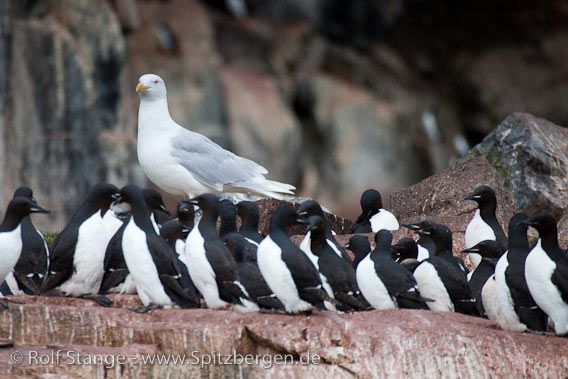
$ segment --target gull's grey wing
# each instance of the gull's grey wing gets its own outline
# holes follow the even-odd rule
[[[172,141],[173,148],[172,155],[179,160],[181,165],[187,169],[196,179],[203,184],[214,188],[219,191],[223,191],[223,185],[228,184],[235,184],[241,182],[245,182],[257,176],[266,174],[267,170],[263,167],[250,160],[238,156],[216,144],[204,136],[190,131],[184,128]]]

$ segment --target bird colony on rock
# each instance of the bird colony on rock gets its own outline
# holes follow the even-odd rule
[[[233,309],[243,312],[259,311],[266,312],[309,313],[316,309],[343,313],[379,309],[407,308],[459,313],[490,318],[507,331],[568,334],[568,257],[558,244],[556,220],[545,212],[530,217],[520,212],[509,220],[507,238],[495,216],[496,204],[495,195],[489,187],[479,187],[465,199],[476,201],[479,206],[467,228],[465,253],[473,257],[474,271],[468,272],[463,261],[452,253],[452,232],[447,226],[428,220],[402,225],[417,233],[418,239],[405,238],[393,243],[394,215],[383,209],[378,191],[364,191],[361,200],[362,213],[353,228],[366,234],[354,234],[344,247],[336,241],[325,213],[317,202],[310,200],[301,203],[297,210],[287,204],[276,209],[270,217],[268,236],[262,236],[258,229],[261,214],[255,202],[243,201],[236,204],[209,193],[179,202],[173,219],[157,191],[130,185],[121,188],[102,182],[93,187],[50,249],[30,220],[30,213],[48,213],[36,203],[28,187],[17,188],[0,227],[0,242],[3,252],[0,276],[3,295],[24,293],[88,298],[108,307],[113,303],[104,295],[110,293],[137,294],[144,305],[130,310],[142,313],[157,307]],[[306,225],[306,235],[299,246],[291,242],[287,229],[296,224]],[[527,233],[530,226],[540,234],[538,240],[530,245]],[[384,225],[373,221],[373,217],[382,213],[390,215]],[[195,206],[202,212],[199,222],[195,223]],[[369,231],[375,233],[372,245],[366,235]]]
[[[370,188],[360,196],[361,214],[353,224],[351,239],[345,247],[339,244],[320,204],[312,200],[304,201],[297,210],[289,205],[281,206],[270,215],[268,236],[259,233],[260,211],[253,199],[258,196],[285,199],[293,194],[294,186],[266,179],[267,170],[251,160],[237,156],[201,135],[188,130],[174,122],[169,113],[165,83],[158,75],[147,74],[140,77],[136,90],[140,97],[137,152],[140,164],[148,178],[166,192],[190,197],[178,204],[174,219],[157,191],[128,185],[120,189],[109,183],[100,183],[92,187],[82,203],[50,248],[30,220],[30,213],[47,213],[35,201],[28,187],[17,188],[0,227],[0,291],[5,295],[22,293],[82,297],[110,306],[107,293],[138,294],[143,306],[131,310],[144,313],[155,307],[234,309],[243,312],[262,312],[308,313],[314,310],[341,312],[405,308],[461,313],[490,318],[508,331],[568,334],[568,256],[559,246],[556,221],[550,214],[542,213],[530,217],[520,212],[509,220],[507,237],[496,216],[497,203],[494,191],[486,186],[477,187],[465,200],[477,202],[477,208],[465,231],[465,249],[474,267],[469,273],[463,261],[453,254],[452,230],[429,219],[401,225],[417,233],[417,240],[407,237],[393,243],[392,232],[401,227],[395,215],[384,209],[380,192]],[[305,236],[299,247],[291,241],[288,230],[298,223],[306,226]],[[530,226],[540,234],[536,243],[530,244],[527,233]],[[374,233],[374,248],[367,238],[366,233]]]

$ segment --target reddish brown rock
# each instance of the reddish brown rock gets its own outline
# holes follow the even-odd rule
[[[0,351],[0,376],[31,376],[49,373],[77,377],[97,376],[115,378],[149,376],[252,376],[291,377],[302,375],[333,378],[391,376],[436,377],[440,375],[451,377],[537,376],[562,377],[568,368],[568,346],[563,338],[505,332],[489,321],[462,315],[411,310],[375,311],[340,315],[328,312],[316,312],[310,316],[240,314],[233,311],[193,310],[155,310],[141,316],[121,307],[137,303],[133,296],[114,296],[115,308],[103,308],[90,301],[66,298],[22,297],[13,298],[25,304],[10,304],[10,308],[0,312],[0,338],[12,338],[16,346]],[[58,364],[35,365],[25,361],[21,364],[10,364],[16,350],[27,360],[31,351],[41,354],[54,354],[58,351],[87,355],[124,356],[128,362],[123,366],[107,367],[103,364],[67,365],[62,357]],[[248,365],[208,364],[202,368],[192,357],[212,358],[219,355],[223,356],[251,354],[258,357],[256,363]],[[186,364],[142,364],[142,358],[155,354],[185,354]],[[309,353],[311,364],[276,364],[276,359],[307,359]]]

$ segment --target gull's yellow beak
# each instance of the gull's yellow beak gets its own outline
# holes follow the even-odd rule
[[[137,87],[136,85],[136,92],[140,93],[144,93],[148,88],[148,87],[141,83],[138,83]]]

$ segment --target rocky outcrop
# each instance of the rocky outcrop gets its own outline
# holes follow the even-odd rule
[[[502,123],[478,145],[459,163],[414,185],[393,194],[390,198],[392,210],[403,223],[428,218],[447,224],[453,230],[455,251],[460,251],[463,247],[463,234],[476,206],[473,202],[463,200],[476,186],[484,184],[493,188],[497,194],[498,206],[497,215],[505,230],[509,219],[514,213],[523,211],[531,215],[541,211],[551,212],[559,222],[559,236],[563,246],[568,246],[568,231],[565,226],[568,215],[568,170],[568,130],[546,121],[527,114],[513,114]]]
[[[7,103],[4,132],[5,159],[1,162],[4,179],[2,185],[2,198],[6,200],[11,197],[13,189],[24,183],[33,188],[37,199],[41,204],[55,211],[52,216],[38,221],[39,226],[50,229],[65,223],[91,185],[100,181],[111,180],[119,184],[128,181],[133,163],[126,141],[122,137],[124,128],[121,104],[123,90],[121,83],[125,54],[124,40],[115,14],[106,1],[49,1],[33,4],[29,2],[11,2],[11,28],[9,36],[10,59],[0,76],[7,87]],[[7,18],[3,11],[1,18]]]
[[[106,309],[84,300],[61,298],[14,297],[20,304],[11,304],[10,309],[0,312],[0,338],[11,338],[15,343],[14,347],[0,350],[0,369],[3,375],[33,376],[48,373],[80,377],[101,376],[115,378],[138,376],[186,376],[196,375],[238,377],[292,377],[300,375],[335,378],[389,376],[434,377],[544,376],[551,377],[563,376],[568,368],[568,349],[564,338],[505,332],[487,320],[462,315],[411,310],[373,311],[340,315],[328,312],[317,312],[310,316],[242,314],[232,311],[194,310],[156,310],[144,315],[134,313],[125,308],[137,304],[133,296],[114,296],[114,308]],[[116,357],[123,354],[126,364],[109,367],[102,364],[69,365],[64,357],[97,354]],[[195,357],[210,359],[219,354],[223,357],[249,354],[258,357],[255,364],[203,364],[205,360],[196,361]],[[142,354],[146,357],[157,354],[186,355],[186,364],[142,364]],[[27,365],[30,351],[54,357],[60,349],[60,364]],[[9,364],[16,351],[23,354],[23,364]],[[312,364],[277,364],[276,359],[284,359],[307,362]]]
[[[503,183],[510,191],[515,204],[515,208],[530,213],[546,210],[560,219],[568,207],[568,129],[556,125],[546,120],[537,118],[529,114],[515,113],[508,117],[478,145],[467,155],[465,160],[472,156],[481,155],[485,156],[499,173]]]

